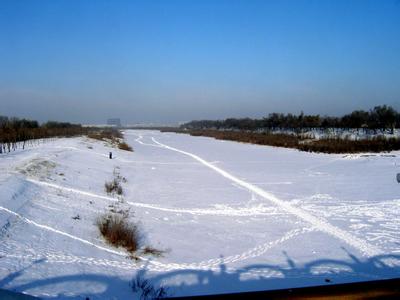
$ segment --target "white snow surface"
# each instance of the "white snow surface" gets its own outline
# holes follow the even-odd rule
[[[158,131],[129,130],[124,133],[126,141],[134,148],[134,152],[118,150],[105,143],[83,137],[51,140],[25,150],[0,155],[0,288],[17,291],[44,298],[77,299],[132,299],[141,295],[132,291],[130,280],[138,276],[148,279],[154,287],[166,286],[169,296],[180,296],[287,288],[399,277],[400,273],[400,185],[396,180],[396,173],[400,173],[400,152],[352,155],[332,155],[300,152],[296,150],[246,144]],[[137,223],[143,235],[143,245],[167,251],[160,257],[139,254],[139,261],[131,259],[125,249],[112,247],[103,240],[95,224],[98,217],[111,209],[129,211],[130,220]],[[118,198],[105,193],[104,183],[113,179],[115,169],[128,180],[122,184],[124,195]],[[108,151],[113,151],[114,159],[108,159]]]

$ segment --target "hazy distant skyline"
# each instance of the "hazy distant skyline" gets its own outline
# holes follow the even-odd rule
[[[385,103],[400,111],[400,0],[389,0],[279,1],[200,0],[196,1],[56,1],[28,1],[0,0],[0,115],[24,117],[41,121],[54,120],[88,123],[105,123],[107,118],[118,117],[126,124],[143,122],[172,123],[197,119],[221,119],[229,117],[262,117],[272,112],[341,115],[356,109],[368,109]]]

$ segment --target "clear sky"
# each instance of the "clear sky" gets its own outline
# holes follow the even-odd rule
[[[376,105],[387,104],[400,110],[400,0],[332,0],[295,0],[291,1],[219,0],[102,1],[98,0],[61,1],[55,0],[0,0],[0,115],[26,117],[44,121],[49,119],[88,123],[104,123],[108,117],[120,117],[124,123],[147,122],[171,122],[232,117],[261,117],[271,112],[313,113],[340,115],[355,109],[368,109]]]

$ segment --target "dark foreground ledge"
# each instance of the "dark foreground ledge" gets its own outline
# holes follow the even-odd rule
[[[169,299],[243,299],[400,299],[400,278],[395,279],[373,281],[341,284],[340,284],[311,287],[287,289],[264,291],[236,293],[201,296],[170,298]]]
[[[24,294],[0,289],[0,299],[3,300],[37,300],[40,299],[29,295]]]
[[[395,279],[362,282],[342,284],[326,285],[322,286],[299,288],[274,290],[224,294],[186,297],[168,298],[169,299],[176,299],[180,300],[185,299],[353,299],[400,299],[400,278]],[[0,300],[38,300],[39,298],[23,294],[0,289]]]

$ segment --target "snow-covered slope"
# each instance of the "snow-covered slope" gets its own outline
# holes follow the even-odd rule
[[[135,149],[134,153],[114,149],[100,142],[83,138],[60,139],[44,143],[35,148],[0,156],[0,287],[46,298],[83,299],[123,299],[135,297],[129,282],[135,277],[148,278],[155,287],[166,286],[169,294],[174,296],[271,289],[396,277],[400,275],[400,185],[396,181],[396,173],[400,172],[400,153],[364,155],[333,155],[304,153],[294,150],[221,141],[208,138],[151,131],[126,131],[125,138]],[[100,236],[95,223],[100,214],[111,210],[130,212],[130,218],[138,223],[144,236],[144,244],[168,251],[161,257],[142,256],[140,261],[132,260],[124,250],[111,247]],[[112,180],[115,169],[127,180],[122,199],[107,195],[104,190],[104,182]],[[114,160],[108,159],[108,151],[114,152]]]

